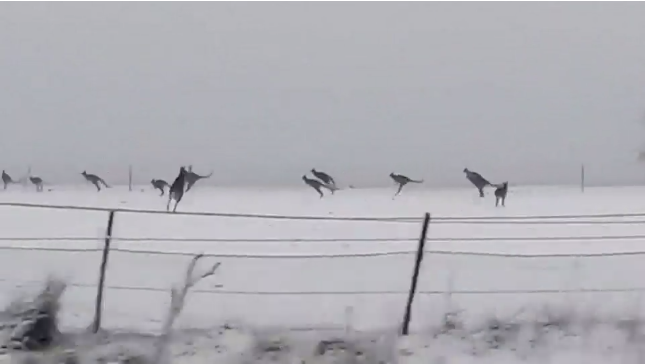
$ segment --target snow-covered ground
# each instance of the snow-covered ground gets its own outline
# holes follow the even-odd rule
[[[572,187],[524,187],[511,190],[505,208],[495,208],[492,195],[480,200],[475,189],[426,190],[413,185],[393,200],[393,189],[347,189],[321,200],[310,188],[280,189],[243,189],[196,187],[181,203],[178,211],[329,217],[411,218],[398,221],[354,221],[195,216],[117,212],[107,275],[103,327],[114,332],[154,333],[159,328],[168,304],[170,286],[179,281],[192,254],[203,253],[213,255],[202,262],[222,262],[219,273],[197,284],[177,325],[182,333],[173,349],[177,362],[239,360],[239,352],[248,353],[265,335],[256,331],[279,332],[294,341],[309,337],[302,328],[315,328],[315,335],[359,335],[342,333],[347,326],[366,335],[396,331],[401,323],[424,212],[433,215],[412,316],[413,337],[403,340],[386,339],[399,362],[461,363],[467,362],[500,363],[523,361],[580,363],[595,359],[615,363],[640,362],[640,347],[645,344],[626,322],[634,323],[642,313],[641,294],[645,272],[645,216],[599,218],[502,220],[508,217],[642,213],[645,187],[589,188],[583,193]],[[18,296],[37,288],[52,273],[72,283],[63,300],[62,327],[69,330],[87,327],[93,315],[96,286],[107,220],[107,212],[0,206],[0,305],[5,305]],[[130,192],[120,186],[100,192],[84,186],[76,188],[59,187],[45,194],[16,188],[0,193],[0,204],[9,202],[155,210],[165,210],[166,200],[146,186]],[[500,218],[495,220],[445,220],[446,216],[458,218],[483,216]],[[501,333],[489,322],[493,317],[509,324]],[[459,312],[455,325],[444,322],[449,312]],[[544,330],[535,327],[537,321],[548,321]]]

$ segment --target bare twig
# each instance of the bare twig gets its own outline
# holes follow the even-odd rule
[[[172,326],[184,307],[186,297],[190,289],[196,284],[203,279],[213,275],[222,263],[216,263],[208,270],[202,274],[195,276],[194,271],[198,261],[205,256],[202,253],[193,257],[187,268],[184,280],[181,289],[175,287],[171,289],[171,303],[162,328],[162,332],[158,340],[153,363],[160,364],[161,360],[164,356],[170,337],[172,330]]]

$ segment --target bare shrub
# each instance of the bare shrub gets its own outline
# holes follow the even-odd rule
[[[201,254],[195,256],[191,261],[187,267],[182,286],[180,287],[173,287],[171,290],[171,302],[163,324],[162,331],[155,345],[156,349],[152,359],[151,363],[158,364],[162,363],[162,359],[167,357],[167,350],[171,338],[172,328],[176,319],[184,308],[187,295],[190,289],[196,284],[203,279],[213,275],[222,263],[215,263],[210,269],[199,275],[195,275],[194,271],[198,262],[205,255]]]
[[[2,344],[2,350],[41,350],[46,349],[53,345],[60,336],[58,325],[58,315],[60,308],[60,300],[67,286],[65,282],[53,277],[49,277],[41,291],[34,297],[30,299],[25,297],[13,301],[4,312],[8,317],[8,321],[1,326],[6,334]]]

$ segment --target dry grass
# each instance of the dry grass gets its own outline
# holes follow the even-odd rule
[[[217,362],[240,364],[290,363],[297,364],[378,364],[395,363],[403,358],[417,355],[424,350],[436,351],[448,346],[457,352],[480,358],[501,352],[510,353],[520,359],[546,355],[564,345],[583,345],[594,350],[610,350],[614,348],[633,348],[636,356],[645,359],[643,351],[645,322],[636,312],[613,316],[602,316],[568,307],[545,305],[533,310],[526,309],[506,315],[492,315],[468,319],[464,311],[454,309],[444,312],[436,324],[423,330],[427,333],[413,337],[414,345],[405,345],[406,340],[400,340],[395,331],[377,334],[356,332],[348,326],[344,332],[328,333],[310,331],[305,333],[286,330],[253,330],[227,327],[209,332],[178,333],[171,336],[168,330],[165,335],[167,350],[161,360],[154,359],[159,347],[159,336],[102,332],[96,335],[63,335],[70,340],[62,340],[50,351],[13,353],[11,362],[41,364],[96,364],[100,363],[155,364],[183,361],[185,357],[199,355],[206,351]],[[33,301],[51,301],[51,309],[58,311],[58,300],[64,289],[64,284],[51,280],[36,299],[14,301],[4,312],[7,317],[20,317],[33,309]],[[173,289],[174,303],[169,309],[169,315],[179,316],[188,289]],[[211,269],[204,274],[193,276],[196,260],[193,260],[188,270],[185,281],[188,287],[197,279],[215,271]],[[236,351],[222,341],[236,335],[244,341]],[[15,320],[2,326],[8,329],[16,328]],[[167,320],[164,328],[169,330],[175,318]]]

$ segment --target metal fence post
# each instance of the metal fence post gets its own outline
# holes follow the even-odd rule
[[[423,222],[421,234],[418,245],[414,269],[405,312],[401,331],[402,335],[408,335],[409,331],[409,325],[411,318],[411,311],[417,285],[421,263],[424,255],[424,250],[428,228],[430,221],[430,214],[426,212]]]
[[[105,279],[112,235],[115,211],[111,210],[109,214],[102,259],[99,275],[99,280],[96,297],[94,321],[93,320],[92,332],[97,333],[101,327],[102,309],[104,286]]]

